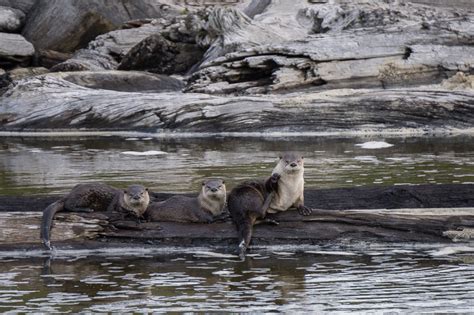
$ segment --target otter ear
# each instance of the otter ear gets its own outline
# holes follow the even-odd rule
[[[203,181],[202,184],[203,187],[205,185],[205,181]]]
[[[146,189],[144,190],[148,192],[150,190],[148,188],[144,188]]]
[[[124,194],[127,194],[127,190],[123,190]]]
[[[282,155],[280,155],[279,157],[280,161],[282,159]]]
[[[222,184],[225,184],[225,182],[226,181],[222,180]]]

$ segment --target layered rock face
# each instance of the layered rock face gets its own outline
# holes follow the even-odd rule
[[[113,11],[117,20],[106,18],[115,29],[92,39],[77,34],[55,46],[51,41],[35,54],[50,70],[57,73],[37,75],[19,80],[11,77],[0,101],[0,127],[5,130],[69,129],[170,131],[191,132],[275,132],[336,133],[366,132],[383,133],[472,132],[474,124],[474,92],[471,78],[474,72],[474,9],[467,6],[427,6],[406,1],[385,0],[373,1],[273,1],[221,1],[222,5],[205,7],[168,1],[133,14],[129,12],[128,18],[133,19],[117,28],[120,10],[115,2],[106,8],[98,6],[97,15],[105,18]],[[29,15],[40,17],[37,6],[42,3],[44,13],[60,7],[39,0]],[[65,13],[79,9],[83,17],[87,10],[72,0]],[[24,61],[13,59],[17,64],[31,61],[32,52],[18,43],[24,51]],[[32,38],[38,35],[27,27],[35,21],[27,19],[24,33]],[[120,0],[122,8],[132,4]],[[0,60],[12,60],[3,56],[0,47]],[[77,20],[80,25],[94,25]]]

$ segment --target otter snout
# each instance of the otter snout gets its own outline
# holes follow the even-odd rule
[[[293,163],[290,164],[291,167],[296,167],[297,165],[297,164],[293,162]]]

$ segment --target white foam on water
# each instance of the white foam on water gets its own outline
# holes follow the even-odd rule
[[[354,145],[364,149],[377,149],[386,148],[394,146],[393,144],[388,143],[384,141],[370,141],[368,142],[357,144]]]
[[[164,155],[168,154],[167,152],[154,150],[149,150],[151,151],[138,152],[140,151],[125,151],[120,153],[127,155],[142,156],[147,156],[160,155]]]

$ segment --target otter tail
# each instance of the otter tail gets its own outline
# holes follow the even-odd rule
[[[50,232],[53,219],[56,213],[62,211],[64,208],[64,200],[60,200],[55,202],[48,206],[43,212],[42,220],[41,224],[40,233],[40,237],[43,244],[48,250],[52,250],[50,242]]]

